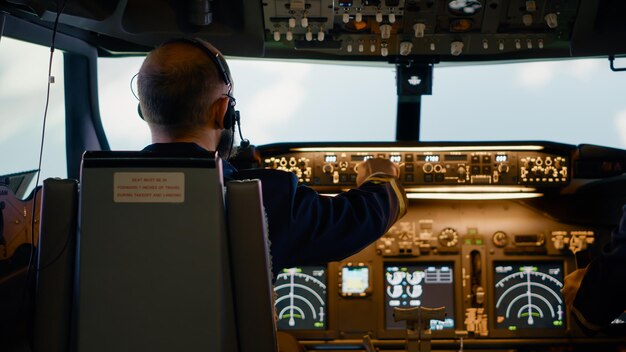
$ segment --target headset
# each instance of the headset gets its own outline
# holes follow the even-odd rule
[[[228,106],[224,116],[223,123],[225,129],[231,129],[234,134],[235,126],[238,126],[239,134],[241,141],[240,148],[246,148],[249,146],[250,142],[242,136],[240,121],[240,114],[238,110],[235,110],[236,100],[232,95],[232,80],[229,74],[228,66],[222,55],[213,52],[199,40],[194,38],[180,38],[168,41],[163,44],[178,43],[189,44],[199,49],[207,55],[215,66],[224,83],[228,86],[228,93],[224,95],[228,98]],[[141,118],[144,119],[140,104],[138,106],[138,113]]]

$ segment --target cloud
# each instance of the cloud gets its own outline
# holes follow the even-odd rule
[[[245,102],[245,109],[253,113],[254,117],[253,121],[256,121],[258,125],[273,124],[278,123],[295,118],[303,103],[307,97],[307,83],[310,79],[311,69],[309,65],[301,64],[271,63],[262,63],[260,66],[257,62],[257,74],[269,73],[272,81],[264,82],[260,82],[258,91],[249,100]]]
[[[580,80],[585,81],[589,80],[602,69],[603,64],[600,60],[596,59],[580,59],[582,60],[577,60],[567,63],[565,68],[570,75]]]
[[[534,63],[529,63],[521,65],[518,69],[516,75],[516,84],[524,88],[535,89],[539,89],[544,88],[551,84],[554,81],[558,67],[558,63],[548,62],[536,62]]]
[[[617,133],[622,145],[626,145],[626,108],[617,113],[614,119],[614,122]]]

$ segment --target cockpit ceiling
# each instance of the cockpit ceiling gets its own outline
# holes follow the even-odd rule
[[[0,0],[0,11],[42,26],[52,27],[58,9],[63,8],[59,31],[84,40],[99,48],[102,56],[145,53],[155,46],[169,39],[182,36],[194,36],[210,40],[228,56],[397,62],[428,62],[535,59],[626,54],[626,25],[623,19],[626,14],[626,2],[619,0],[334,0],[266,0],[262,1],[240,0],[189,0],[185,1],[161,0]]]

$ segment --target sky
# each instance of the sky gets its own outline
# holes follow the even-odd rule
[[[574,144],[591,143],[626,149],[626,73],[611,73],[607,58],[564,61],[454,67],[435,67],[433,81],[433,95],[423,97],[421,131],[421,139],[427,141],[533,140],[544,140]],[[279,142],[318,141],[392,141],[395,137],[396,95],[394,66],[372,67],[283,62],[228,58],[235,83],[234,93],[241,116],[244,136],[257,145]],[[2,38],[0,45],[0,146],[0,175],[37,168],[45,101],[47,68],[49,49]],[[130,89],[132,77],[138,70],[143,58],[124,58],[120,59],[100,59],[98,65],[98,79],[100,110],[106,134],[113,149],[139,149],[150,143],[148,129],[136,113],[137,101]],[[51,176],[65,177],[63,84],[62,75],[62,55],[57,51],[52,70],[57,82],[52,85],[42,172],[42,179]]]

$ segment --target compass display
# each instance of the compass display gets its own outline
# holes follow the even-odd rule
[[[327,281],[326,268],[321,266],[308,266],[306,267],[300,267],[284,269],[277,277],[274,290],[277,295],[275,303],[276,310],[278,317],[277,325],[279,330],[322,330],[326,329],[327,313]]]
[[[496,304],[496,328],[506,329],[513,331],[520,329],[528,329],[565,328],[565,311],[563,298],[560,291],[563,286],[563,264],[559,262],[500,262],[494,265],[495,296]]]
[[[444,321],[431,320],[431,330],[454,329],[454,312],[453,271],[452,264],[437,264],[408,263],[404,264],[386,264],[385,269],[385,299],[386,329],[406,329],[406,322],[395,322],[393,315],[394,307],[407,308],[421,306],[427,308],[445,307],[446,317]]]

